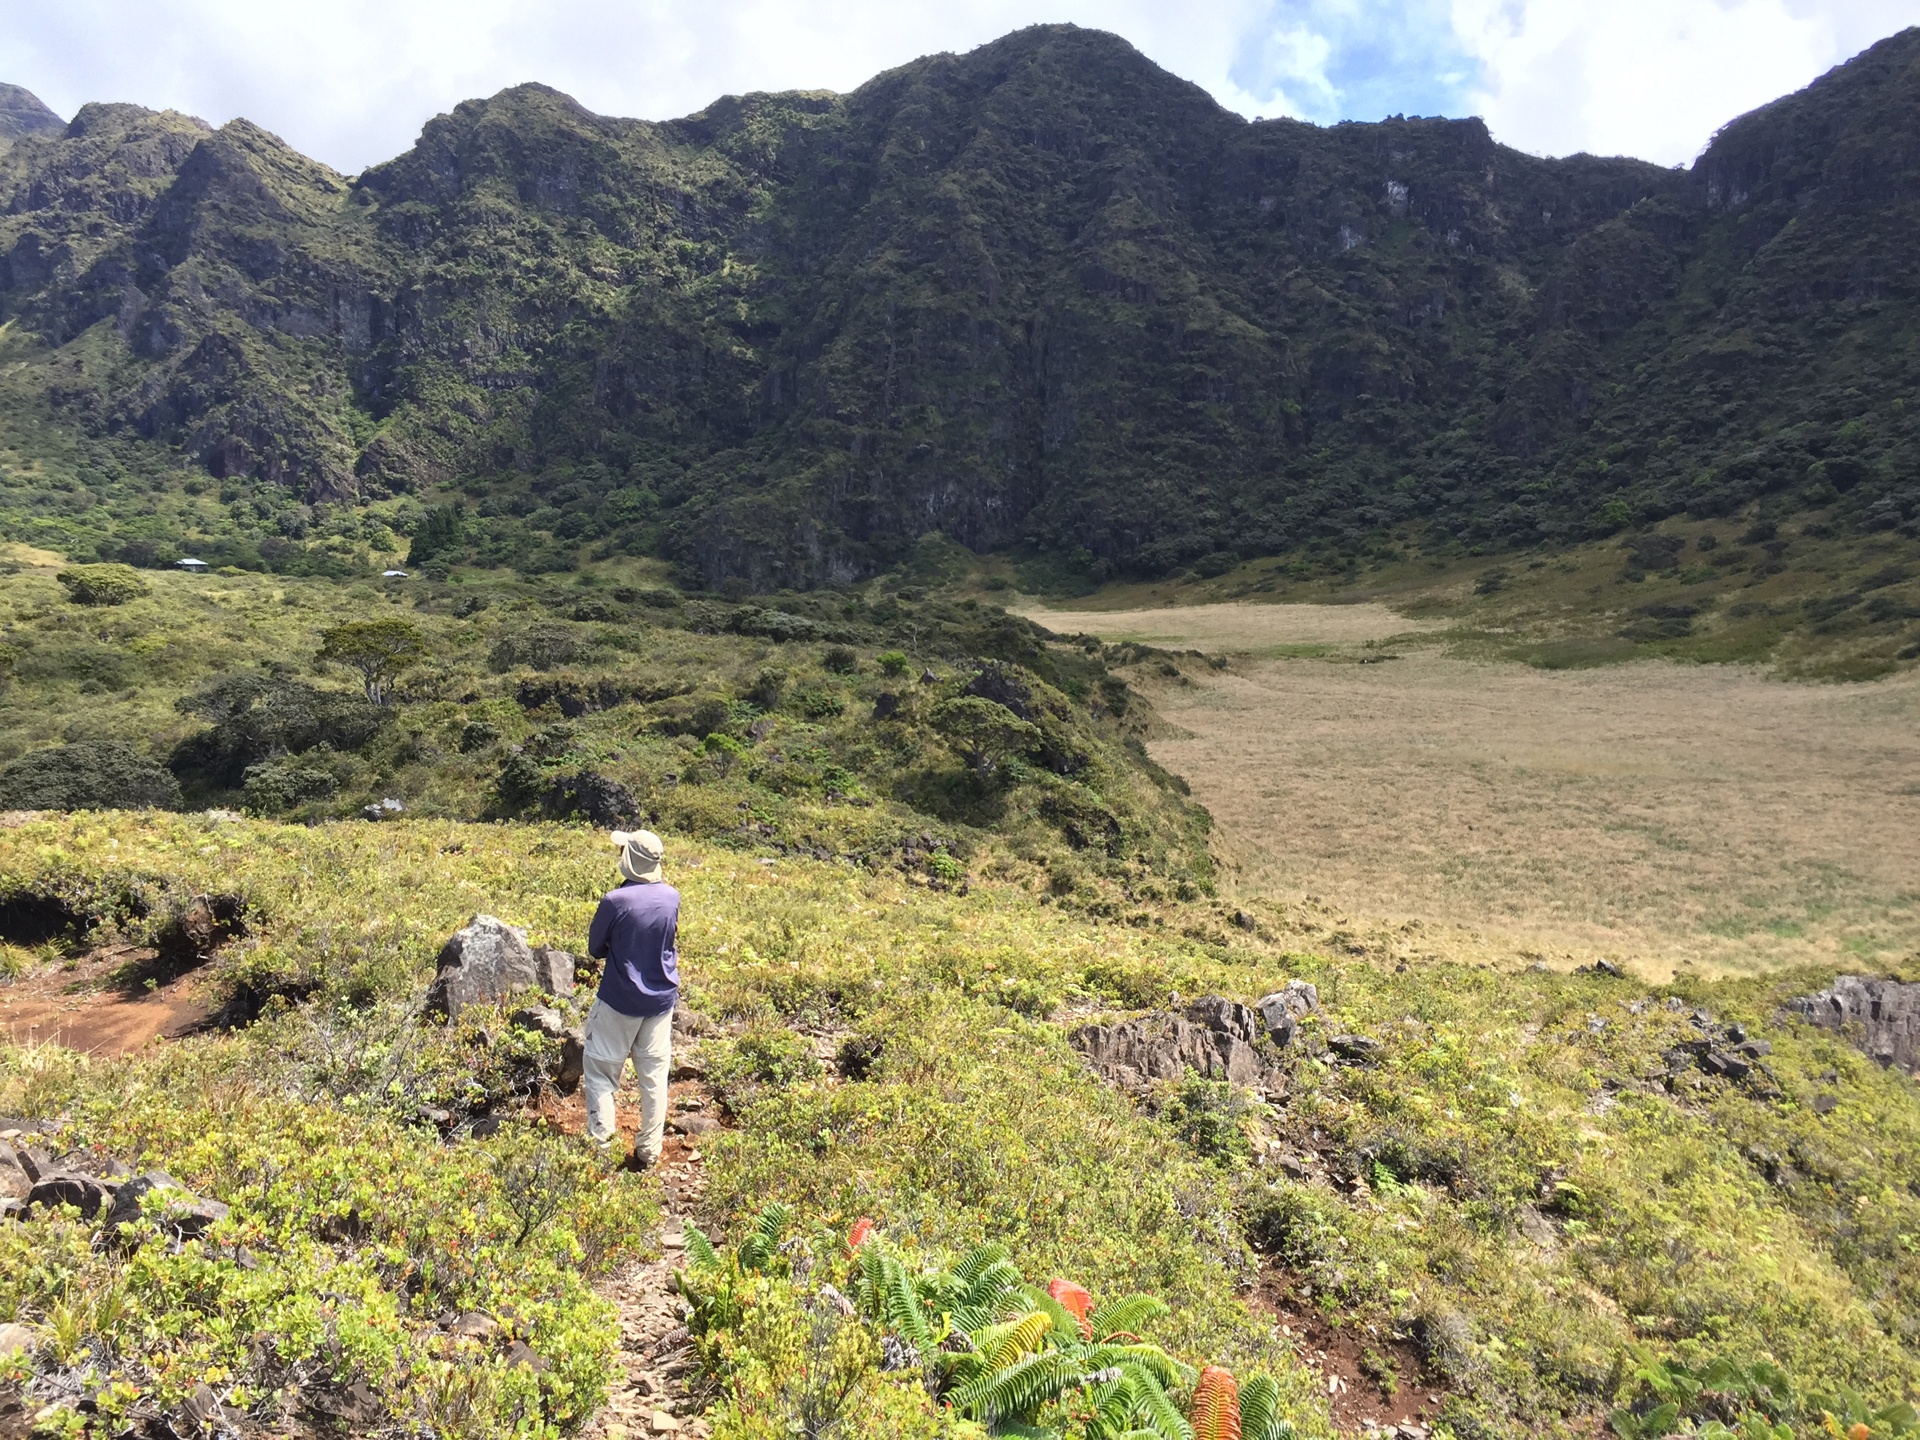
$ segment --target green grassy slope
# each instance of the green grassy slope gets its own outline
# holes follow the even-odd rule
[[[737,1235],[767,1199],[788,1200],[817,1245],[860,1213],[878,1219],[888,1244],[934,1253],[1000,1239],[1030,1275],[1071,1274],[1099,1294],[1145,1289],[1173,1307],[1149,1334],[1187,1360],[1273,1370],[1302,1433],[1326,1432],[1325,1398],[1270,1315],[1247,1304],[1259,1275],[1354,1333],[1398,1334],[1447,1399],[1438,1423],[1454,1437],[1587,1432],[1651,1357],[1777,1359],[1804,1389],[1852,1386],[1885,1405],[1920,1385],[1913,1248],[1920,1221],[1920,1104],[1910,1080],[1773,1014],[1778,1000],[1816,977],[1649,990],[1628,978],[1493,971],[1446,963],[1401,974],[1352,957],[1289,953],[1204,902],[1143,927],[1100,924],[993,883],[942,895],[838,864],[789,859],[776,866],[676,835],[670,861],[685,895],[684,958],[693,1006],[730,1027],[707,1051],[736,1127],[708,1146],[710,1225]],[[130,1386],[172,1404],[215,1368],[269,1415],[273,1356],[311,1356],[308,1384],[365,1382],[388,1410],[433,1424],[431,1314],[494,1287],[556,1369],[499,1384],[484,1418],[440,1433],[529,1432],[588,1403],[612,1342],[570,1274],[500,1241],[494,1185],[546,1141],[514,1116],[517,1048],[480,1016],[455,1031],[421,1030],[407,1008],[442,937],[479,907],[526,926],[535,940],[575,946],[606,874],[605,848],[590,831],[418,821],[291,827],[250,821],[105,815],[29,820],[0,831],[7,899],[56,898],[75,925],[53,943],[148,933],[196,892],[242,896],[250,932],[213,963],[215,988],[297,996],[235,1035],[188,1041],[146,1060],[85,1065],[45,1049],[0,1051],[0,1109],[70,1110],[80,1134],[228,1197],[260,1269],[90,1251],[72,1221],[39,1220],[0,1233],[37,1264],[0,1266],[0,1306],[33,1326],[51,1325],[56,1301],[84,1319],[110,1289],[125,1308],[113,1343]],[[1328,1014],[1310,1033],[1363,1032],[1382,1044],[1377,1064],[1345,1065],[1312,1039],[1291,1054],[1283,1104],[1233,1108],[1204,1084],[1137,1110],[1085,1071],[1065,1036],[1084,1017],[1215,991],[1249,998],[1291,977],[1316,981]],[[379,1170],[426,1203],[447,1183],[480,1188],[420,1230],[407,1199],[377,1202],[371,1243],[353,1250],[325,1216],[377,1150]],[[1703,1010],[1772,1041],[1764,1077],[1740,1085],[1668,1064]],[[581,1178],[566,1227],[604,1257],[649,1239],[645,1204],[615,1224],[602,1191]],[[371,1338],[327,1349],[303,1318],[347,1264],[366,1294]],[[296,1201],[254,1184],[255,1152],[299,1137],[337,1175]],[[412,1117],[446,1098],[509,1117],[496,1141],[447,1149]],[[815,1072],[793,1029],[862,1043],[863,1079]],[[472,1225],[506,1269],[443,1269]],[[279,1347],[237,1348],[230,1323],[245,1314]],[[436,1266],[424,1293],[378,1256]],[[204,1126],[208,1094],[234,1130]],[[773,1343],[749,1322],[735,1343]],[[176,1289],[198,1263],[194,1303]]]

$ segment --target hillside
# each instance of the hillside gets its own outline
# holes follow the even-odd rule
[[[1330,127],[1239,119],[1109,35],[1056,25],[901,67],[852,92],[731,97],[672,123],[611,120],[535,84],[456,106],[399,158],[349,179],[305,159],[259,127],[93,104],[55,133],[36,112],[0,161],[1,524],[9,538],[73,555],[165,563],[182,552],[292,573],[365,563],[439,516],[433,547],[443,560],[561,571],[588,555],[657,555],[709,586],[805,587],[870,575],[932,529],[973,548],[1046,555],[1060,584],[1156,574],[1308,548],[1330,561],[1580,541],[1669,516],[1731,517],[1757,502],[1824,512],[1842,535],[1912,530],[1919,516],[1913,233],[1920,187],[1920,29],[1894,35],[1802,91],[1730,123],[1688,171],[1586,156],[1539,160],[1497,145],[1478,120],[1404,119]]]

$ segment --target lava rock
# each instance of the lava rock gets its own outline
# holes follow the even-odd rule
[[[119,1188],[107,1219],[107,1231],[116,1235],[121,1228],[141,1218],[145,1196],[161,1193],[166,1203],[160,1222],[163,1231],[181,1240],[198,1238],[213,1224],[230,1213],[226,1204],[195,1195],[164,1171],[149,1171],[127,1182]]]
[[[50,1207],[66,1204],[75,1205],[84,1217],[91,1218],[97,1216],[104,1205],[112,1201],[120,1187],[112,1183],[92,1176],[57,1171],[46,1174],[33,1185],[26,1198],[28,1207]]]
[[[1310,982],[1295,980],[1289,982],[1279,990],[1262,997],[1255,1006],[1266,1026],[1269,1038],[1277,1045],[1288,1045],[1293,1041],[1301,1021],[1319,1010],[1317,988]]]
[[[1216,1031],[1182,1016],[1162,1012],[1111,1026],[1082,1026],[1070,1035],[1071,1043],[1109,1080],[1128,1090],[1142,1089],[1149,1080],[1181,1080],[1189,1070],[1205,1077],[1262,1087],[1275,1083],[1266,1063],[1251,1041],[1232,1031]]]
[[[579,1029],[570,1025],[558,1011],[546,1006],[531,1006],[515,1011],[509,1018],[511,1024],[559,1041],[561,1050],[551,1074],[552,1083],[562,1094],[570,1094],[579,1086],[584,1075],[584,1037]]]
[[[1374,1063],[1378,1058],[1382,1049],[1382,1043],[1374,1038],[1356,1034],[1340,1034],[1327,1037],[1329,1050],[1337,1057],[1350,1063],[1365,1065]]]
[[[1905,984],[1856,976],[1839,976],[1830,989],[1787,1001],[1784,1009],[1822,1027],[1837,1030],[1880,1065],[1920,1071],[1920,983]]]
[[[31,1350],[35,1338],[33,1332],[26,1326],[15,1323],[0,1324],[0,1357],[23,1353]]]
[[[10,1145],[0,1144],[0,1200],[24,1200],[31,1190],[34,1182],[18,1155]]]
[[[670,1128],[677,1133],[690,1138],[713,1134],[722,1128],[718,1121],[707,1115],[693,1113],[676,1116],[670,1122]]]
[[[1261,1022],[1252,1009],[1228,998],[1216,995],[1204,997],[1192,1003],[1187,1010],[1187,1017],[1217,1034],[1227,1035],[1252,1043],[1260,1037]]]
[[[545,993],[562,996],[573,994],[576,981],[576,959],[572,953],[547,947],[535,947],[532,951],[536,972],[536,982]]]
[[[427,995],[426,1010],[455,1019],[465,1006],[499,1001],[519,989],[537,988],[551,994],[552,968],[543,972],[526,940],[525,932],[494,917],[481,913],[448,940],[439,957],[439,971]]]

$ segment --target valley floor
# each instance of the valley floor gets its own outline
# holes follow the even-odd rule
[[[1831,685],[1782,684],[1749,667],[1643,662],[1564,672],[1457,656],[1384,606],[1215,604],[1163,610],[1028,612],[1052,629],[1231,657],[1227,671],[1187,663],[1178,678],[1144,662],[1136,679],[1180,734],[1156,742],[1153,757],[1188,780],[1214,815],[1243,893],[1328,905],[1368,922],[1424,927],[1402,950],[1438,947],[1504,961],[1541,956],[1560,965],[1608,956],[1658,978],[1691,964],[1711,973],[1894,960],[1920,947],[1920,677]]]

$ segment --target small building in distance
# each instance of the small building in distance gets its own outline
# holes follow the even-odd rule
[[[209,569],[208,563],[194,557],[185,557],[176,562],[178,568],[193,573],[206,573]]]
[[[390,569],[382,572],[382,578],[393,579],[401,579],[410,578],[407,571],[396,569]]]

